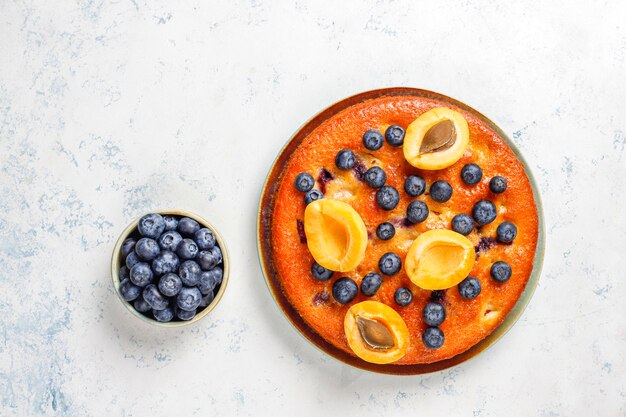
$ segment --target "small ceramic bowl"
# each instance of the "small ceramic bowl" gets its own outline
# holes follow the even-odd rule
[[[220,301],[223,296],[226,289],[229,277],[230,268],[229,255],[224,240],[215,227],[205,219],[194,213],[178,209],[152,211],[149,213],[158,213],[162,215],[168,215],[183,216],[191,218],[195,220],[203,227],[205,227],[212,231],[221,250],[223,259],[223,279],[213,301],[192,319],[188,321],[173,321],[163,323],[142,314],[135,310],[132,304],[122,299],[119,290],[120,283],[119,270],[123,264],[123,260],[121,254],[121,248],[124,241],[130,236],[137,231],[138,221],[143,215],[132,221],[123,231],[117,241],[114,248],[111,263],[111,272],[114,289],[119,299],[128,310],[132,314],[144,322],[161,327],[179,327],[188,325],[197,322],[208,315],[216,306]]]

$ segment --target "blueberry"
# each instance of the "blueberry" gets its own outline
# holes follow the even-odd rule
[[[194,236],[194,239],[200,251],[201,250],[207,250],[213,248],[216,244],[216,239],[213,233],[210,229],[206,228],[202,228],[196,232]]]
[[[379,189],[376,194],[376,199],[377,203],[382,209],[387,210],[392,210],[398,205],[400,198],[398,191],[394,187],[387,185],[385,185]]]
[[[467,299],[472,299],[476,297],[480,294],[481,290],[481,285],[479,280],[474,277],[470,276],[461,281],[458,285],[458,291],[462,298]]]
[[[297,190],[301,192],[306,192],[310,191],[313,187],[315,183],[313,176],[305,172],[303,172],[298,174],[294,182],[294,185]]]
[[[168,299],[161,294],[158,290],[157,286],[153,284],[149,284],[144,288],[143,293],[143,297],[146,302],[155,310],[161,310],[165,309],[168,305]]]
[[[309,204],[314,201],[321,199],[323,196],[322,192],[316,189],[313,189],[306,193],[304,198],[305,204]]]
[[[132,238],[128,238],[123,241],[121,248],[121,254],[123,258],[126,258],[134,249],[136,243],[136,239]]]
[[[139,297],[134,301],[133,306],[135,310],[141,313],[145,313],[151,310],[151,306],[142,298],[144,297]]]
[[[137,263],[141,261],[138,255],[133,251],[134,252],[129,253],[125,261],[126,266],[130,269]]]
[[[154,274],[148,263],[143,262],[139,262],[132,267],[130,271],[130,279],[132,283],[138,286],[143,287],[149,284],[153,280]]]
[[[217,266],[215,267],[209,271],[213,273],[215,278],[216,286],[218,286],[222,283],[223,277],[223,270],[221,267]]]
[[[392,125],[387,128],[385,133],[385,137],[387,141],[391,146],[398,147],[403,145],[405,134],[405,130],[401,127],[397,125]]]
[[[179,276],[183,284],[187,286],[196,286],[200,278],[202,271],[199,264],[192,260],[187,260],[182,263],[179,269]]]
[[[178,220],[175,216],[169,215],[164,215],[163,218],[165,225],[165,231],[175,231],[177,228],[178,224]]]
[[[165,228],[165,223],[162,216],[156,213],[152,213],[144,216],[139,220],[138,225],[138,231],[142,236],[151,238],[156,239],[162,234]]]
[[[389,222],[384,222],[380,224],[379,224],[376,230],[376,234],[379,239],[384,240],[389,240],[393,238],[395,234],[395,227]]]
[[[167,273],[161,277],[158,283],[158,288],[160,292],[164,295],[168,297],[172,297],[178,294],[182,286],[182,282],[181,278],[177,275],[173,273]]]
[[[382,278],[379,274],[374,272],[370,272],[364,276],[361,282],[361,291],[364,295],[369,296],[373,296],[378,291],[382,284]]]
[[[412,175],[407,177],[404,184],[404,190],[409,196],[416,197],[424,193],[426,186],[425,180],[421,177],[416,175]]]
[[[427,348],[433,349],[437,349],[441,347],[444,343],[444,333],[440,328],[436,327],[429,327],[424,330],[422,336],[422,340],[424,344]]]
[[[175,314],[177,318],[184,321],[188,321],[194,318],[196,314],[196,309],[189,311],[178,308],[175,309]]]
[[[174,317],[174,313],[171,307],[165,307],[164,309],[160,310],[153,309],[153,315],[156,320],[160,322],[167,322],[171,321]]]
[[[402,263],[400,257],[396,254],[392,252],[388,252],[381,256],[378,265],[381,272],[382,273],[389,276],[397,274],[400,270]]]
[[[452,229],[456,232],[466,236],[470,234],[474,227],[474,221],[470,215],[464,214],[458,214],[453,217],[451,224],[452,224]]]
[[[430,195],[432,199],[438,202],[442,203],[447,201],[451,198],[453,190],[450,184],[446,181],[442,180],[438,180],[431,185],[430,190]]]
[[[401,306],[406,306],[410,304],[412,300],[413,296],[412,292],[409,289],[402,287],[396,290],[394,294],[394,299],[397,304]]]
[[[482,170],[477,164],[471,163],[464,166],[461,171],[461,177],[464,183],[468,185],[474,185],[480,182],[482,178],[483,174]]]
[[[178,307],[184,310],[191,311],[195,310],[199,305],[201,301],[202,297],[200,290],[196,287],[183,287],[179,293],[176,299]]]
[[[487,200],[480,200],[473,206],[472,211],[472,216],[477,223],[482,226],[490,223],[494,221],[497,214],[495,205],[491,202]]]
[[[429,214],[428,206],[423,202],[418,200],[410,203],[407,208],[407,218],[411,223],[415,224],[420,223],[426,220]]]
[[[513,223],[509,222],[503,222],[498,226],[496,231],[497,241],[503,243],[508,243],[512,242],[515,238],[517,234],[517,228]]]
[[[173,272],[177,272],[179,268],[180,262],[178,258],[174,252],[164,250],[152,261],[152,269],[157,276],[160,276],[166,273]]]
[[[346,149],[342,149],[337,155],[335,161],[337,167],[341,170],[348,170],[352,169],[356,161],[356,157],[353,151]]]
[[[199,305],[199,307],[207,307],[213,301],[215,296],[214,292],[209,292],[209,293],[203,296]]]
[[[320,265],[316,262],[314,261],[311,268],[311,272],[314,278],[319,281],[327,281],[333,276],[334,272]]]
[[[503,193],[507,188],[507,182],[505,178],[501,176],[494,176],[490,181],[489,185],[490,189],[493,193],[498,194]]]
[[[128,267],[124,266],[122,266],[119,271],[119,280],[122,281],[125,279],[131,278],[130,277],[130,271]]]
[[[200,252],[197,256],[197,260],[204,271],[205,270],[209,270],[213,268],[222,262],[222,252],[218,246],[214,246],[214,247],[208,250],[204,250]]]
[[[159,245],[154,239],[148,238],[141,238],[136,244],[135,251],[142,260],[149,261],[153,259],[159,254],[160,250]]]
[[[422,312],[422,316],[425,323],[429,326],[437,326],[441,324],[445,320],[446,316],[446,311],[443,305],[439,303],[433,302],[428,302],[425,306]]]
[[[365,173],[365,182],[371,187],[376,189],[381,188],[385,184],[386,180],[386,174],[382,168],[378,167],[370,167]]]
[[[196,232],[201,228],[200,224],[195,220],[188,217],[184,217],[179,220],[179,222],[177,227],[177,231],[181,234],[185,236],[193,237]]]
[[[221,268],[217,267],[209,271],[205,271],[201,272],[200,278],[197,285],[203,295],[205,295],[213,291],[219,283],[221,283],[223,272]]]
[[[191,259],[195,258],[198,253],[198,246],[193,240],[189,238],[184,238],[175,252],[182,259]]]
[[[492,278],[496,281],[501,283],[505,282],[509,280],[512,274],[512,270],[509,264],[503,261],[497,261],[491,266],[490,273]]]
[[[351,301],[358,295],[358,287],[355,281],[349,278],[345,277],[341,278],[334,282],[332,289],[332,293],[335,300],[340,303],[343,304],[349,303]]]
[[[161,249],[170,251],[175,252],[178,248],[183,239],[179,233],[175,231],[166,231],[160,236],[158,240],[158,244]]]
[[[125,301],[132,301],[138,298],[141,293],[141,288],[133,284],[128,278],[120,282],[119,290],[120,294]]]
[[[366,148],[373,151],[380,149],[383,146],[384,140],[382,133],[375,129],[367,130],[363,136],[363,143]]]

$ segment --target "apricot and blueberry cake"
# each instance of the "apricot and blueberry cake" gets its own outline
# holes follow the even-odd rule
[[[357,103],[326,119],[306,136],[285,163],[276,185],[269,224],[271,256],[285,298],[311,329],[333,346],[372,364],[425,364],[447,359],[466,351],[487,336],[506,318],[524,289],[532,271],[538,237],[538,215],[531,185],[523,166],[506,142],[478,116],[445,101],[410,95],[380,97]]]

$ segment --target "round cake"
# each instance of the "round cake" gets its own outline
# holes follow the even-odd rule
[[[453,357],[471,348],[496,329],[515,305],[531,276],[538,238],[538,214],[531,184],[522,164],[508,145],[481,117],[450,102],[409,94],[379,97],[356,103],[325,119],[307,134],[287,159],[274,185],[270,203],[263,212],[269,235],[269,253],[280,289],[291,307],[320,338],[348,354],[376,364],[381,356],[398,365],[433,363]],[[455,265],[454,274],[463,273],[462,281],[446,288],[421,284],[409,269],[416,262],[406,257],[419,236],[430,236],[427,232],[441,229],[453,231],[453,238],[470,247],[472,259],[462,264],[471,268],[467,274]],[[462,146],[459,138],[456,161],[444,168],[411,160],[408,139],[420,129],[417,120],[440,110],[452,115],[444,133],[461,136],[464,128],[469,141]],[[349,245],[342,253],[362,251],[333,270],[320,261],[326,246],[333,255],[334,245]],[[438,134],[433,129],[422,137],[421,151],[429,161],[439,153],[446,155],[446,148],[456,147],[440,137],[433,139],[429,150],[426,137]],[[449,263],[460,262],[462,250],[441,244],[428,252],[436,262]],[[332,210],[350,214],[347,224],[341,216],[323,220],[319,230],[314,230],[314,214],[308,203],[320,212]],[[379,308],[382,322],[377,317],[349,322],[350,312],[368,307]],[[402,337],[390,339],[389,346],[384,345],[388,331],[395,335],[392,323],[400,323]],[[490,217],[482,205],[494,208],[495,219]],[[441,310],[445,311],[444,321],[435,317]],[[373,352],[360,355],[361,345]],[[394,357],[391,352],[401,348],[402,352]],[[369,273],[368,283],[362,281]],[[385,194],[391,192],[391,201]]]

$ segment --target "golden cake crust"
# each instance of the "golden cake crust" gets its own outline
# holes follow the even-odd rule
[[[405,356],[395,364],[415,364],[430,363],[450,358],[471,348],[492,332],[506,317],[523,291],[532,271],[538,236],[538,215],[531,185],[522,164],[504,140],[478,117],[449,103],[416,96],[394,96],[373,99],[356,104],[327,119],[308,135],[290,157],[280,176],[271,217],[271,254],[283,292],[290,303],[310,327],[328,342],[354,356],[345,338],[343,323],[346,312],[352,305],[365,300],[380,301],[395,309],[406,322],[410,335],[410,343]],[[426,326],[422,319],[422,309],[433,293],[414,286],[403,269],[393,277],[383,276],[383,285],[372,298],[360,294],[350,303],[342,305],[332,299],[332,283],[342,276],[350,277],[360,284],[361,278],[370,271],[378,272],[378,260],[385,252],[396,252],[403,261],[411,242],[420,234],[428,230],[441,228],[450,229],[451,218],[460,213],[471,214],[472,205],[480,199],[488,199],[496,205],[498,214],[495,221],[471,233],[468,237],[477,249],[477,260],[471,274],[481,280],[482,293],[473,300],[462,299],[456,288],[447,289],[442,302],[446,308],[447,318],[440,326],[445,335],[445,344],[437,350],[427,349],[421,341],[421,335]],[[344,273],[335,273],[331,280],[323,282],[315,280],[310,272],[313,261],[298,225],[303,220],[305,205],[302,193],[296,190],[293,184],[298,172],[308,172],[317,180],[322,169],[328,170],[334,179],[323,185],[317,182],[315,187],[323,190],[326,197],[348,202],[360,214],[366,225],[369,237],[365,258],[355,270]],[[449,107],[461,113],[469,123],[470,143],[460,160],[446,169],[435,171],[420,170],[409,165],[403,157],[402,148],[394,148],[387,143],[378,151],[369,151],[363,146],[362,136],[369,128],[384,132],[389,125],[396,124],[405,128],[420,115],[433,107]],[[363,170],[375,165],[382,167],[387,175],[387,184],[395,187],[401,194],[400,202],[394,210],[384,211],[375,202],[375,191],[358,179],[359,170],[339,171],[334,163],[337,152],[345,148],[354,150]],[[426,180],[427,186],[440,179],[448,181],[453,187],[452,199],[444,203],[436,203],[427,193],[415,198],[408,196],[403,189],[405,177],[416,173]],[[425,201],[431,211],[424,223],[407,226],[404,221],[408,204],[415,200]],[[483,169],[483,179],[476,186],[466,186],[460,178],[461,167],[470,162],[478,164]],[[495,243],[496,227],[504,221],[514,222],[518,230],[517,237],[511,245]],[[490,276],[491,265],[497,261],[506,261],[513,270],[512,278],[505,283],[497,283]],[[396,224],[396,236],[388,241],[382,241],[375,236],[376,227],[385,220]],[[413,293],[413,302],[405,308],[394,303],[394,293],[398,287],[408,287]],[[506,178],[508,186],[504,194],[493,194],[489,189],[489,179],[499,174]]]

